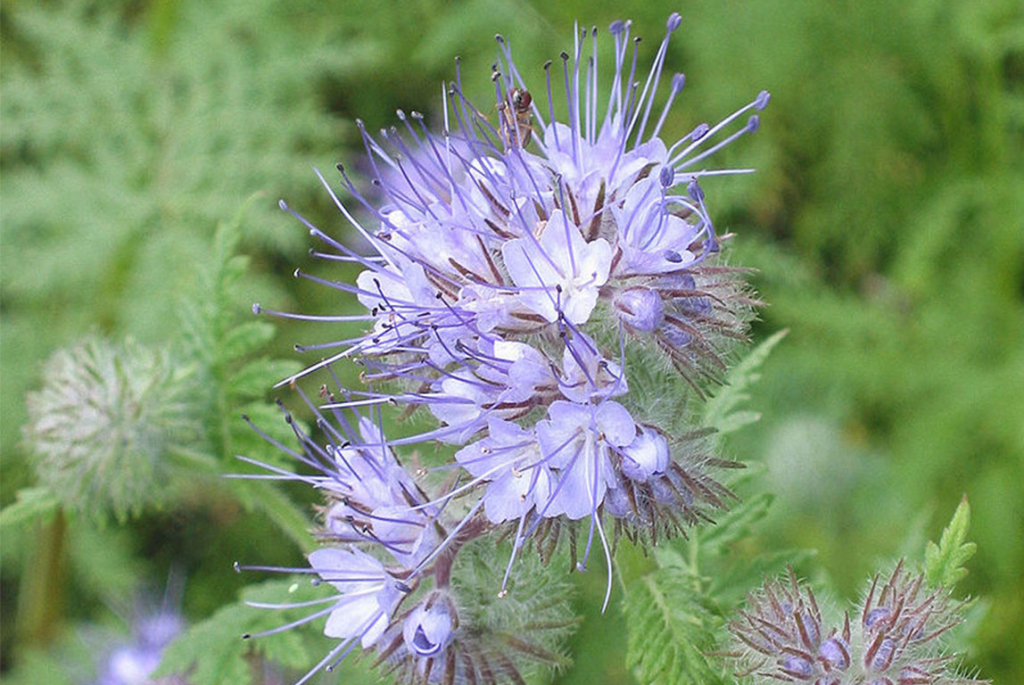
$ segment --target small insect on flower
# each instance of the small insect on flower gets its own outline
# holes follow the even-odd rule
[[[526,88],[513,88],[509,91],[507,100],[499,105],[501,116],[501,134],[507,148],[514,147],[526,147],[530,142],[533,132],[531,107],[533,100],[532,96]]]

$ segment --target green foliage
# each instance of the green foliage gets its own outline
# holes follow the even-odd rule
[[[970,526],[970,506],[965,496],[961,501],[948,525],[943,531],[938,545],[929,541],[925,549],[924,562],[925,579],[930,587],[943,587],[949,589],[966,576],[968,572],[963,566],[977,551],[976,543],[966,541],[967,532]]]
[[[731,683],[722,664],[712,656],[722,639],[722,628],[726,619],[748,590],[765,574],[779,573],[786,565],[805,561],[807,553],[750,549],[755,525],[767,515],[774,497],[766,492],[748,498],[721,515],[715,523],[694,528],[687,539],[672,541],[656,549],[653,566],[636,576],[625,568],[623,610],[628,634],[626,661],[640,685],[659,683]],[[787,331],[779,331],[747,354],[729,373],[726,385],[704,405],[706,423],[726,435],[758,420],[760,414],[741,408],[750,398],[749,388],[760,379],[760,368]],[[737,489],[764,475],[762,469],[753,467],[730,484]]]
[[[245,602],[281,603],[284,596],[288,602],[309,601],[325,595],[322,588],[314,589],[306,579],[271,580],[242,590],[240,602],[224,607],[208,618],[194,625],[167,648],[156,676],[187,672],[192,685],[221,685],[225,683],[246,683],[251,681],[252,655],[261,654],[284,666],[300,669],[308,668],[320,658],[308,643],[303,632],[292,630],[252,639],[243,639],[243,634],[256,634],[301,618],[315,610],[309,608],[272,610],[249,606]]]
[[[231,221],[220,224],[214,236],[211,271],[202,275],[204,297],[186,307],[185,333],[190,354],[201,361],[204,393],[196,398],[205,402],[210,451],[221,456],[220,468],[227,472],[242,472],[244,465],[234,459],[238,454],[261,459],[287,469],[295,467],[288,458],[263,440],[241,417],[248,416],[270,436],[285,443],[294,441],[291,427],[285,423],[280,412],[263,400],[268,388],[302,368],[296,361],[253,356],[274,336],[274,325],[260,321],[239,322],[250,310],[239,306],[246,293],[243,280],[250,259],[237,253],[247,204]],[[263,482],[235,480],[234,492],[249,510],[260,506],[302,549],[311,547],[308,518],[273,486]]]
[[[44,520],[54,514],[60,505],[58,498],[50,489],[44,486],[24,488],[17,492],[17,501],[0,510],[0,530],[6,530],[37,519]]]
[[[738,410],[739,405],[750,399],[748,388],[760,379],[760,368],[776,345],[787,335],[788,330],[782,330],[769,337],[757,346],[729,371],[724,387],[707,402],[704,409],[704,425],[714,428],[721,434],[731,433],[760,419],[760,413]]]
[[[655,551],[652,567],[636,575],[625,568],[623,610],[627,632],[626,661],[640,685],[659,683],[727,683],[731,681],[716,654],[723,643],[723,626],[748,591],[764,577],[781,573],[788,566],[805,562],[811,554],[797,551],[766,551],[760,545],[750,547],[757,539],[752,533],[754,524],[767,515],[771,500],[770,495],[761,495],[741,503],[714,524],[694,529],[688,539],[663,545]]]
[[[521,554],[517,561],[507,595],[499,596],[497,585],[504,572],[508,549],[485,538],[460,552],[452,577],[455,595],[460,601],[460,618],[484,654],[503,654],[513,659],[522,676],[532,681],[541,680],[553,670],[561,670],[571,664],[571,658],[564,650],[565,638],[575,630],[578,622],[571,605],[573,592],[566,576],[556,568],[557,564],[544,565],[535,554]]]
[[[715,684],[728,682],[721,669],[714,666],[704,654],[716,645],[714,630],[719,621],[703,606],[698,584],[678,568],[659,569],[630,584],[629,597],[623,608],[628,630],[627,663],[640,683],[700,683]]]
[[[257,189],[266,188],[272,196],[314,197],[297,191],[316,187],[309,152],[326,150],[336,135],[331,115],[316,107],[315,82],[321,64],[307,44],[301,52],[278,40],[257,39],[276,18],[274,2],[237,3],[163,2],[124,10],[80,0],[54,3],[20,3],[4,16],[5,63],[2,81],[0,151],[4,171],[0,192],[4,218],[1,289],[5,305],[4,346],[20,363],[5,367],[5,384],[13,401],[4,407],[4,452],[8,451],[24,414],[18,405],[39,361],[92,326],[110,335],[133,334],[146,343],[175,335],[177,320],[167,309],[183,293],[199,295],[194,275],[205,267],[210,229]],[[246,239],[265,251],[295,255],[302,244],[302,232],[281,230],[280,213],[269,199],[250,210]]]

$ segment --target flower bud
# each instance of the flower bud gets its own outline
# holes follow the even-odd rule
[[[670,452],[668,444],[664,437],[652,429],[642,429],[639,435],[628,445],[622,448],[623,457],[621,468],[624,475],[635,481],[645,482],[654,475],[663,473],[668,466],[670,459]]]
[[[164,351],[150,349],[129,340],[119,344],[91,338],[70,349],[57,351],[44,366],[44,387],[28,395],[29,422],[25,430],[26,441],[35,460],[39,479],[56,493],[67,507],[98,513],[109,508],[121,519],[161,500],[171,470],[168,458],[171,446],[197,436],[200,430],[183,399],[191,388],[187,371],[182,371]]]
[[[613,306],[621,321],[635,330],[645,332],[650,332],[656,329],[661,323],[663,319],[663,304],[660,295],[653,290],[643,287],[634,287],[618,292],[613,301]]]
[[[407,648],[418,657],[435,657],[443,651],[452,637],[453,629],[453,623],[450,606],[445,599],[431,604],[425,603],[418,605],[405,620],[403,630],[403,635]]]

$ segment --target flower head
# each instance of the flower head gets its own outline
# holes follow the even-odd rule
[[[36,460],[38,478],[58,495],[65,506],[94,513],[110,510],[122,518],[162,499],[168,476],[175,472],[169,455],[174,445],[200,430],[184,399],[191,388],[187,372],[176,366],[166,352],[147,348],[130,340],[117,344],[91,337],[73,348],[56,352],[45,365],[43,388],[28,395],[29,422],[25,431],[26,442]]]
[[[813,592],[800,586],[791,569],[788,582],[767,581],[758,596],[750,596],[746,609],[729,626],[742,649],[739,663],[760,682],[806,682],[818,685],[852,685],[859,682],[874,685],[945,685],[980,682],[956,676],[948,669],[954,657],[943,653],[936,640],[961,620],[955,605],[950,602],[947,591],[940,589],[928,593],[923,591],[923,576],[913,577],[905,573],[902,560],[885,583],[876,575],[860,608],[859,619],[852,622],[848,613],[840,626],[829,626],[824,622]]]
[[[455,557],[474,538],[501,526],[511,536],[512,550],[499,594],[506,597],[513,564],[530,537],[557,539],[559,530],[588,526],[580,568],[585,568],[595,539],[601,541],[612,585],[608,519],[629,535],[669,533],[708,518],[703,508],[721,508],[731,493],[706,472],[717,460],[702,454],[699,427],[668,421],[639,396],[630,375],[638,370],[673,377],[678,403],[720,377],[730,344],[744,337],[755,301],[749,296],[740,271],[718,263],[721,241],[708,212],[702,180],[750,170],[708,168],[705,160],[732,140],[756,130],[767,92],[715,125],[700,124],[676,142],[660,137],[671,107],[686,81],[681,74],[663,78],[670,37],[682,21],[673,13],[648,74],[640,76],[629,21],[609,26],[614,53],[608,100],[599,99],[597,29],[575,32],[572,50],[534,76],[521,74],[503,37],[492,76],[495,107],[476,108],[464,95],[460,70],[444,90],[443,129],[433,133],[418,113],[397,112],[401,125],[374,136],[358,123],[381,202],[364,197],[339,164],[344,189],[368,212],[373,225],[364,225],[321,176],[338,209],[373,250],[364,255],[341,244],[288,208],[329,250],[320,256],[361,266],[354,285],[300,275],[355,295],[367,311],[364,315],[319,317],[328,322],[364,320],[370,329],[362,336],[301,349],[335,351],[285,383],[349,358],[361,365],[363,387],[325,394],[326,404],[312,408],[329,445],[296,430],[304,450],[294,455],[317,471],[312,477],[277,471],[282,478],[304,480],[328,494],[322,539],[376,550],[374,578],[396,578],[409,593],[394,596],[386,579],[355,601],[344,629],[331,628],[344,641],[368,635],[383,659],[411,664],[421,680],[487,672],[472,666],[476,634],[461,627],[462,600],[450,590]],[[424,470],[458,473],[430,495],[404,471],[394,450],[440,443],[456,446],[454,462]],[[434,417],[433,427],[388,441],[377,408],[385,404]],[[350,424],[347,416],[368,408],[371,414]],[[569,115],[557,121],[554,110],[563,100]],[[354,547],[335,560],[353,560]]]

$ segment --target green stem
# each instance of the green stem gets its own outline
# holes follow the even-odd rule
[[[24,644],[36,647],[46,646],[56,637],[61,621],[66,570],[65,540],[67,523],[63,512],[59,507],[51,521],[39,524],[40,528],[35,544],[29,553],[24,569],[19,593],[17,634]]]

